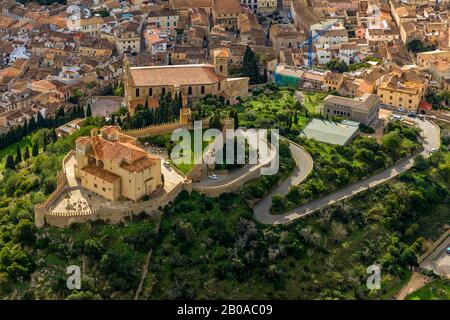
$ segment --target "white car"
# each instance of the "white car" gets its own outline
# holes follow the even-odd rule
[[[218,176],[214,174],[212,174],[208,176],[208,178],[214,180],[218,180]]]
[[[168,161],[164,161],[163,165],[168,168],[170,167],[170,163]]]

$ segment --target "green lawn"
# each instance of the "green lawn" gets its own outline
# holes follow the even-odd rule
[[[195,163],[194,159],[200,159],[205,149],[212,141],[206,141],[202,140],[202,154],[195,153],[194,150],[194,130],[190,130],[191,138],[191,162],[189,163],[184,163],[176,164],[172,162],[183,174],[185,174],[189,173],[192,169],[194,167]],[[204,129],[202,133],[204,133]]]
[[[321,93],[303,92],[304,96],[305,96],[304,105],[307,108],[308,112],[312,115],[321,113],[320,112],[320,107],[323,102],[323,101],[327,95],[327,93]]]
[[[14,156],[16,155],[16,144],[14,143],[5,148],[0,150],[0,162],[5,162],[3,161],[7,158],[5,157],[10,154]],[[18,143],[20,148],[23,154],[24,148],[28,145],[30,149],[32,146],[32,140],[31,136],[26,136],[19,142]]]
[[[417,291],[407,296],[405,300],[450,300],[450,280],[442,280],[436,279]]]
[[[292,91],[282,89],[278,91],[270,93],[262,93],[255,97],[249,99],[237,106],[239,117],[240,126],[259,128],[282,128],[286,126],[286,120],[288,115],[294,112],[294,106],[296,101]],[[292,129],[297,130],[301,130],[307,123],[310,118],[304,114],[306,113],[302,110],[297,112],[297,122],[293,122]]]

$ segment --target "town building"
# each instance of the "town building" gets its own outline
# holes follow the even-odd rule
[[[305,35],[297,30],[297,29],[294,25],[288,24],[286,25],[279,24],[273,25],[270,29],[269,38],[272,45],[277,55],[279,55],[281,49],[285,49],[296,48],[306,40]]]
[[[111,126],[106,126],[101,129],[100,135],[97,129],[92,129],[90,137],[81,137],[76,140],[76,154],[75,177],[81,180],[82,187],[112,201],[117,201],[125,198],[133,201],[137,201],[145,196],[149,196],[156,191],[162,186],[161,171],[161,159],[153,156],[135,144],[135,139],[121,133],[119,127]]]
[[[148,15],[147,20],[148,24],[153,25],[165,31],[170,30],[174,30],[176,27],[179,20],[179,15],[177,10],[171,9],[165,9],[167,10],[150,11]]]
[[[215,23],[221,25],[228,30],[237,30],[238,24],[238,18],[242,11],[242,9],[240,5],[239,0],[217,0],[213,3],[215,4],[214,9],[214,13]]]
[[[132,21],[127,21],[117,27],[114,31],[114,38],[116,46],[117,51],[121,56],[125,53],[130,53],[134,52],[136,53],[140,52],[140,41],[141,43],[140,34],[140,27],[139,23]]]
[[[329,95],[324,99],[322,113],[331,117],[344,117],[358,122],[368,126],[373,126],[378,123],[379,97],[374,94],[367,93],[357,98],[350,98],[339,96]]]
[[[377,89],[377,93],[380,98],[382,103],[384,104],[393,106],[397,108],[402,108],[416,112],[425,93],[427,84],[426,84],[425,80],[413,79],[409,80],[404,77],[392,74],[385,76]]]

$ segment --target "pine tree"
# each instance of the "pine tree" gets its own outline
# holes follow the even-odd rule
[[[33,146],[32,151],[32,156],[35,157],[39,154],[39,147],[37,141],[36,141]]]
[[[30,157],[29,147],[27,146],[25,147],[24,158],[26,160],[28,160]]]
[[[16,169],[15,168],[15,164],[14,159],[12,155],[8,155],[6,159],[6,165],[5,163],[6,168],[8,168],[12,170]]]
[[[86,118],[91,117],[92,117],[92,113],[91,106],[92,105],[88,104],[86,110]]]
[[[22,156],[19,145],[17,143],[16,146],[16,153],[15,164],[20,164],[18,163],[22,162]]]

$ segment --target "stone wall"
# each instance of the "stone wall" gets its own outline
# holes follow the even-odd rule
[[[128,130],[122,130],[121,132],[130,136],[137,138],[156,136],[159,135],[170,134],[175,130],[179,128],[183,128],[187,126],[178,122],[172,122],[174,123],[169,123],[157,125],[150,126],[138,129]]]
[[[35,219],[35,223],[36,227],[43,227],[46,221],[46,216],[51,206],[63,193],[68,191],[69,189],[67,182],[67,178],[63,172],[58,171],[57,176],[57,187],[48,197],[45,202],[35,205],[34,210]]]
[[[46,222],[46,216],[52,204],[64,193],[70,191],[70,187],[68,185],[67,177],[63,171],[58,171],[56,179],[57,181],[57,187],[48,197],[45,202],[35,205],[34,210],[35,219],[35,223],[36,227],[43,227]],[[64,168],[66,163],[71,157],[75,155],[75,151],[71,150],[64,158],[62,162],[62,167]]]
[[[192,191],[192,183],[189,179],[178,185],[168,193],[158,198],[156,203],[154,198],[147,201],[133,203],[130,205],[128,210],[107,208],[102,208],[95,210],[90,214],[68,215],[64,215],[56,213],[49,214],[47,210],[44,221],[37,227],[41,227],[46,224],[62,228],[66,227],[74,223],[83,223],[89,221],[103,220],[109,223],[116,224],[126,220],[132,220],[133,215],[138,215],[144,212],[149,216],[153,216],[154,217],[160,214],[163,207],[174,201],[178,194],[183,190],[190,192]],[[46,212],[43,208],[39,208],[37,209]],[[67,192],[70,188],[66,188]]]

